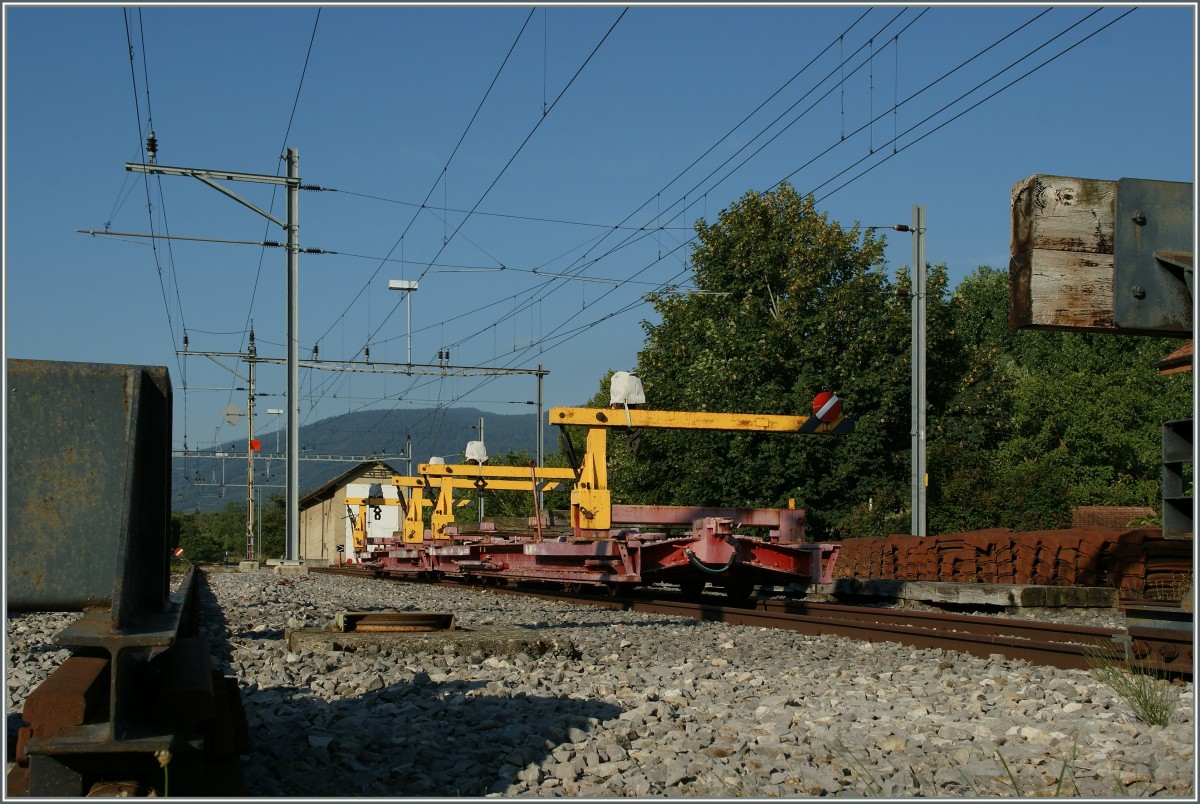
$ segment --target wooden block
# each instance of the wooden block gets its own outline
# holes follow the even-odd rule
[[[1040,249],[1013,256],[1010,260],[1010,327],[1051,330],[1115,331],[1113,312],[1113,258],[1111,254],[1083,253]]]
[[[1114,217],[1117,181],[1054,176],[1037,174],[1015,184],[1011,190],[1012,210],[1012,225],[1009,254],[1015,255],[1036,249],[1113,254]]]
[[[1010,234],[1010,326],[1015,328],[1113,331],[1113,227],[1117,182],[1037,174],[1012,187],[1012,226]]]

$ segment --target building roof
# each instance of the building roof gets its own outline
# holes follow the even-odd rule
[[[1157,365],[1160,374],[1165,375],[1184,372],[1192,370],[1193,356],[1193,343],[1190,339],[1181,347],[1160,360]]]
[[[342,473],[332,478],[323,484],[309,491],[302,493],[299,503],[300,507],[304,507],[307,503],[332,496],[337,490],[355,478],[363,475],[373,470],[381,469],[385,470],[388,476],[401,474],[401,472],[384,461],[376,460],[368,460],[359,463]]]

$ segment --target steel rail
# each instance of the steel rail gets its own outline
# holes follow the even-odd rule
[[[804,602],[796,600],[758,599],[745,606],[723,605],[716,596],[699,602],[680,599],[670,593],[628,596],[566,592],[520,586],[485,586],[469,587],[498,594],[512,594],[611,609],[684,617],[751,627],[781,629],[813,636],[832,635],[872,642],[893,642],[924,649],[954,650],[983,658],[998,655],[1062,669],[1090,669],[1089,650],[1130,650],[1132,662],[1146,670],[1189,679],[1193,677],[1192,630],[1129,627],[1125,629],[1020,620],[1010,618],[939,612],[888,609],[872,606]],[[372,571],[344,568],[342,574],[375,575]],[[436,583],[461,588],[465,584],[458,580],[443,580]]]

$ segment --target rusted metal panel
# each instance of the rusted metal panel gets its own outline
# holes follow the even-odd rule
[[[1157,335],[1176,334],[1189,337],[1192,331],[1194,223],[1192,201],[1192,183],[1122,179],[1117,184],[1114,248],[1115,281],[1114,296],[1114,322],[1121,331],[1140,331]]]
[[[341,632],[418,632],[452,630],[456,628],[454,616],[452,612],[411,612],[389,611],[374,612],[354,611],[336,612],[333,630]]]
[[[164,367],[58,362],[11,359],[7,361],[7,570],[6,601],[11,610],[73,611],[107,608],[115,624],[125,622],[141,611],[163,610],[169,595],[169,535],[171,383]]]

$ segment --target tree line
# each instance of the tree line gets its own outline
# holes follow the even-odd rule
[[[701,218],[691,258],[694,290],[668,288],[649,297],[659,322],[643,322],[646,339],[632,371],[643,381],[648,409],[805,415],[818,391],[836,392],[856,429],[849,437],[655,430],[609,433],[609,478],[614,503],[755,507],[794,504],[807,510],[810,539],[830,540],[908,532],[911,513],[911,270],[901,267],[892,279],[883,260],[884,240],[872,230],[838,225],[785,183],[773,192],[748,192],[710,224]],[[1073,505],[1161,506],[1161,424],[1192,415],[1191,373],[1161,376],[1156,363],[1185,342],[1179,339],[1010,329],[1008,272],[981,265],[951,290],[945,264],[927,265],[927,521],[930,535],[994,527],[1028,530],[1066,527]],[[520,516],[532,515],[532,497],[518,492],[486,492],[485,511]],[[608,373],[588,406],[608,407]],[[566,507],[567,492],[547,493],[547,507]],[[527,465],[528,455],[513,453],[490,462]],[[562,448],[547,455],[547,465],[568,465]],[[562,433],[582,456],[584,434]]]

